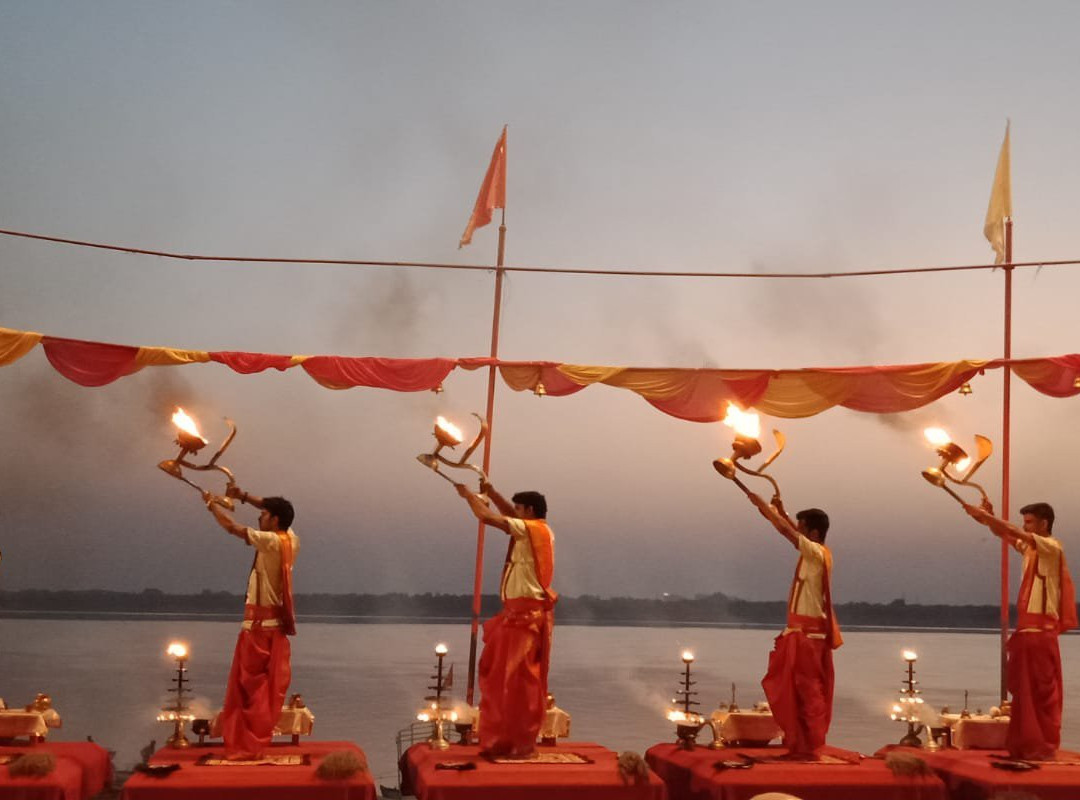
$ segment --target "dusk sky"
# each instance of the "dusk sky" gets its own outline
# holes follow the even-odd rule
[[[482,2],[16,2],[0,2],[0,228],[184,253],[494,264],[497,230],[487,226],[460,252],[457,244],[502,125],[508,124],[507,264],[686,271],[813,272],[992,262],[981,228],[1007,117],[1011,121],[1016,260],[1080,258],[1080,6],[1074,3]],[[436,413],[463,419],[484,407],[486,372],[454,372],[443,394],[323,389],[298,369],[243,376],[217,364],[148,369],[100,389],[81,388],[53,371],[40,348],[0,372],[0,589],[243,590],[251,554],[216,526],[194,492],[155,468],[175,451],[169,413],[183,404],[216,445],[230,416],[240,432],[225,460],[248,491],[292,498],[303,545],[294,580],[297,592],[471,592],[476,525],[450,486],[419,465]],[[761,601],[785,596],[796,554],[710,465],[729,450],[729,429],[670,418],[631,393],[597,385],[565,399],[517,394],[498,384],[492,478],[506,493],[535,488],[547,494],[557,545],[556,589],[567,595],[727,594]],[[505,283],[501,357],[637,366],[799,368],[989,358],[1002,355],[1001,271],[807,281],[511,274]],[[208,350],[415,357],[488,355],[493,274],[383,268],[179,262],[0,236],[0,326],[80,339]],[[965,444],[978,432],[1001,444],[1001,372],[974,380],[974,394],[888,418],[836,409],[804,420],[764,420],[786,432],[789,447],[774,467],[790,509],[820,505],[831,515],[835,600],[992,603],[998,599],[998,543],[918,474],[934,461],[920,428],[942,423]],[[1013,504],[1051,501],[1067,553],[1080,560],[1077,399],[1050,399],[1013,380]],[[1076,310],[1080,273],[1071,266],[1016,271],[1013,355],[1024,357],[1080,352]],[[505,544],[496,530],[487,537],[485,591],[495,592]],[[997,501],[1002,463],[997,453],[981,475]]]

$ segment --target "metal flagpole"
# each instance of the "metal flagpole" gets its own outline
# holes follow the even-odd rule
[[[474,693],[476,673],[476,660],[479,620],[481,612],[485,526],[483,522],[478,522],[478,528],[470,638],[469,661],[466,701],[470,706],[474,704]],[[497,261],[495,280],[490,357],[495,360],[498,356],[498,348],[500,325],[502,288],[505,271],[504,266],[505,236],[506,232],[504,202],[499,230]],[[497,367],[493,364],[489,369],[486,410],[485,416],[488,423],[488,434],[484,442],[482,467],[485,474],[490,475],[490,465],[493,434],[493,417]]]
[[[1007,698],[1007,646],[1009,623],[1009,545],[1003,536],[1001,546],[1000,646],[1000,696],[1003,703]],[[1004,383],[1003,388],[1002,432],[1003,453],[1002,458],[1002,489],[1001,518],[1008,520],[1010,513],[1010,466],[1011,366],[1007,362],[1003,368]],[[1008,361],[1012,356],[1011,337],[1013,257],[1012,250],[1012,218],[1007,216],[1004,221],[1005,245],[1004,271],[1005,275],[1004,314],[1004,358]]]

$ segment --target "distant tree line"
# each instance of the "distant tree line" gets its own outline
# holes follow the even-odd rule
[[[556,611],[560,623],[619,625],[783,625],[786,603],[748,601],[716,593],[692,597],[636,598],[624,597],[604,598],[591,595],[560,598]],[[156,589],[147,589],[140,592],[25,590],[0,592],[0,616],[74,616],[160,614],[204,616],[240,617],[244,601],[241,595],[205,590],[196,594],[168,594]],[[424,621],[432,619],[469,619],[472,607],[472,595],[430,594],[321,594],[297,594],[296,609],[301,618],[377,618],[389,621]],[[845,603],[835,606],[841,625],[858,626],[996,629],[999,625],[998,605],[920,605],[898,599],[888,603]],[[487,617],[496,612],[500,602],[495,594],[482,597],[482,616]]]

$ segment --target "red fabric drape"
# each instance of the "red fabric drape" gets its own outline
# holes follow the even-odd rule
[[[209,352],[211,360],[225,365],[237,372],[243,374],[250,374],[260,372],[270,368],[283,371],[295,365],[294,356],[271,354],[252,353],[229,351]]]
[[[47,337],[42,338],[42,345],[52,366],[66,378],[81,385],[91,387],[102,386],[135,372],[141,368],[136,359],[139,351],[138,347]]]
[[[456,366],[455,360],[443,358],[419,359],[397,359],[393,358],[314,356],[302,362],[302,368],[322,386],[332,389],[345,389],[360,386],[389,389],[397,391],[420,391],[435,389]]]

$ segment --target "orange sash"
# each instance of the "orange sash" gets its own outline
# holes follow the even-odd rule
[[[554,554],[553,535],[545,520],[541,519],[522,520],[525,525],[532,551],[538,581],[545,591],[549,601],[554,603],[559,595],[550,588],[553,577],[554,567]]]
[[[295,558],[291,539],[286,532],[277,531],[281,549],[281,571],[282,603],[281,628],[286,635],[296,635],[296,626],[291,578],[293,565]]]
[[[825,612],[825,618],[813,618],[795,614],[794,610],[797,606],[797,600],[804,587],[804,581],[799,577],[804,558],[801,554],[796,566],[788,602],[787,627],[808,633],[824,634],[831,649],[838,649],[843,643],[842,635],[831,604],[831,583],[832,557],[829,549],[821,544],[824,555],[822,585],[823,583],[823,608]]]
[[[1059,618],[1056,619],[1048,614],[1027,611],[1038,572],[1038,558],[1037,549],[1031,558],[1025,557],[1023,574],[1017,600],[1017,629],[1034,628],[1061,633],[1076,627],[1078,623],[1076,609],[1075,589],[1066,562],[1064,552],[1060,552],[1059,571],[1060,596],[1058,602]],[[1042,609],[1047,609],[1046,582],[1044,579],[1043,588]]]

